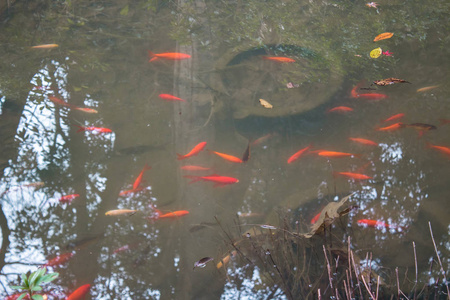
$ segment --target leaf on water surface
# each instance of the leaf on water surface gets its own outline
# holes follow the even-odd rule
[[[129,10],[129,6],[127,5],[120,11],[120,15],[124,16],[128,15]]]
[[[391,37],[395,34],[390,32],[387,32],[380,34],[378,36],[377,35],[373,41],[377,41],[391,38]]]
[[[402,79],[394,78],[386,78],[388,79],[378,80],[374,81],[373,83],[376,85],[380,86],[384,86],[393,84],[398,83],[411,83]]]
[[[269,109],[273,108],[273,105],[268,102],[267,101],[263,99],[259,99],[260,104],[264,107]]]
[[[211,257],[205,257],[203,258],[198,261],[194,263],[194,268],[192,269],[199,268],[204,268],[208,262],[212,261],[215,259]]]
[[[382,49],[379,47],[380,48],[373,49],[370,53],[370,57],[372,58],[376,58],[380,57],[382,53]]]

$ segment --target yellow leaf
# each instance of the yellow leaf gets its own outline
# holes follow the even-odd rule
[[[260,104],[264,107],[269,109],[273,108],[273,104],[272,106],[270,103],[263,99],[259,99]]]
[[[372,58],[376,58],[380,57],[382,53],[382,49],[379,47],[380,48],[373,49],[370,53],[370,57]]]
[[[377,41],[391,38],[394,34],[395,33],[386,32],[385,33],[379,34],[379,35],[375,37],[374,41],[376,42]]]
[[[125,16],[128,14],[129,10],[129,6],[127,5],[120,11],[120,15]]]

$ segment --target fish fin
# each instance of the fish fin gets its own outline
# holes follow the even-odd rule
[[[154,56],[156,57],[152,57],[149,61],[150,62],[157,60],[158,60],[158,57]]]
[[[223,187],[227,185],[226,183],[217,183],[216,184],[215,183],[213,187],[215,188],[218,187]]]
[[[150,170],[151,168],[151,166],[150,166],[146,163],[143,169],[144,169],[144,171]]]
[[[181,160],[186,158],[185,155],[183,155],[176,153],[178,161],[179,160]]]
[[[80,132],[85,131],[85,128],[82,126],[74,124],[74,126],[78,127],[79,129],[75,132]]]
[[[190,184],[200,181],[202,178],[199,176],[190,175],[186,175],[182,177],[193,179],[188,183]]]

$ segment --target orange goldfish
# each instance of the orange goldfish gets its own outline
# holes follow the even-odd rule
[[[86,108],[74,107],[74,109],[87,113],[96,113],[94,114],[98,113],[98,111],[94,109],[88,108]]]
[[[74,199],[80,196],[79,194],[70,194],[72,195],[67,195],[60,197],[58,201],[62,203],[69,203],[69,205],[72,201]]]
[[[207,142],[202,142],[198,144],[197,144],[190,152],[185,155],[181,155],[177,153],[177,159],[180,160],[188,158],[196,155],[206,147]]]
[[[78,288],[71,294],[65,299],[68,300],[78,300],[83,299],[85,295],[89,292],[91,286],[89,285],[91,284],[86,284]]]
[[[52,96],[48,96],[49,100],[56,104],[67,107],[72,107],[71,104],[68,103],[56,97]]]
[[[376,93],[367,93],[365,94],[358,94],[357,97],[364,98],[372,100],[376,100],[381,99],[388,98],[388,96],[384,94]]]
[[[176,218],[189,214],[189,211],[185,210],[178,210],[180,211],[168,212],[170,213],[161,214],[161,212],[159,212],[155,218],[157,219],[166,218]]]
[[[358,154],[346,153],[342,152],[328,151],[323,150],[325,151],[319,151],[317,154],[320,156],[330,158],[338,158],[355,156],[356,157],[361,156]]]
[[[287,57],[280,57],[268,56],[264,56],[261,58],[268,60],[275,61],[283,63],[291,63],[295,62],[295,60]]]
[[[376,146],[378,146],[378,143],[375,142],[367,139],[359,138],[351,138],[350,136],[349,140],[365,145]]]
[[[396,114],[380,122],[387,122],[400,119],[401,118],[405,116],[405,114],[403,113],[398,113],[400,114]]]
[[[264,142],[270,138],[275,136],[278,134],[276,133],[269,133],[265,135],[261,137],[260,137],[252,142],[251,145],[256,145],[260,144]]]
[[[191,171],[204,171],[212,169],[210,168],[204,167],[193,165],[185,165],[187,166],[182,166],[181,168],[182,170]]]
[[[297,160],[306,152],[311,148],[312,148],[312,145],[310,145],[298,151],[291,156],[287,161],[287,163],[291,163]]]
[[[359,225],[378,228],[397,229],[397,230],[400,229],[405,230],[405,227],[401,226],[391,225],[381,221],[366,219],[361,219],[356,222],[359,224]]]
[[[435,149],[448,156],[450,156],[450,147],[434,145],[430,143],[427,142],[427,146],[430,148],[431,148]]]
[[[67,262],[74,254],[72,253],[66,253],[55,257],[54,258],[49,260],[46,264],[43,265],[43,267],[51,267],[63,264]]]
[[[37,49],[49,49],[59,47],[59,45],[57,44],[44,44],[40,45],[33,46],[30,48]]]
[[[134,214],[138,211],[137,210],[125,209],[119,209],[115,210],[111,210],[106,212],[105,215],[108,216],[117,216],[125,214],[133,215]]]
[[[374,178],[363,174],[347,172],[334,172],[334,175],[341,175],[352,179],[359,180],[364,180],[370,179]]]
[[[112,133],[112,130],[108,128],[96,127],[87,127],[76,125],[74,125],[80,128],[76,131],[78,132],[87,131],[91,131],[95,133]]]
[[[210,152],[215,154],[223,158],[228,161],[236,163],[243,163],[243,162],[240,158],[230,155],[223,153],[218,152],[210,150]]]
[[[400,129],[405,127],[405,124],[401,123],[396,123],[386,127],[378,128],[375,130],[382,131],[392,131]]]
[[[191,58],[191,55],[182,53],[172,52],[155,54],[150,51],[148,51],[148,53],[151,58],[149,61],[150,62],[154,61],[158,59],[173,60],[180,60],[187,59]]]
[[[187,175],[183,177],[187,178],[191,178],[192,180],[188,183],[192,183],[200,181],[208,181],[213,182],[215,183],[214,187],[221,187],[230,184],[238,183],[240,181],[237,179],[232,177],[222,176],[214,174],[213,175],[205,176],[199,176]]]
[[[149,170],[152,168],[146,164],[145,165],[144,167],[136,179],[133,185],[133,190],[136,190],[140,185],[145,171]]]
[[[313,217],[310,222],[311,225],[316,223],[320,217],[322,211],[321,211]]]
[[[435,85],[433,86],[429,86],[417,89],[416,93],[417,92],[423,92],[428,91],[432,89],[434,89],[440,86],[441,85]]]
[[[355,109],[345,106],[337,106],[339,107],[335,107],[327,110],[328,113],[333,112],[340,112],[340,113],[353,111]]]
[[[168,94],[159,94],[159,97],[162,99],[169,101],[179,101],[186,102],[186,100],[182,99],[172,95]]]

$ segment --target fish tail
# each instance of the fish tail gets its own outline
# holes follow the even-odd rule
[[[85,128],[82,126],[74,124],[74,126],[78,127],[79,129],[76,131],[79,132],[85,131]]]
[[[188,183],[191,184],[197,182],[203,179],[199,176],[191,175],[184,175],[186,176],[182,176],[186,178],[193,179]]]
[[[150,170],[151,168],[151,166],[150,166],[146,163],[143,169],[144,169],[144,171]]]
[[[183,155],[176,153],[178,161],[179,160],[181,160],[186,158],[185,155]]]

